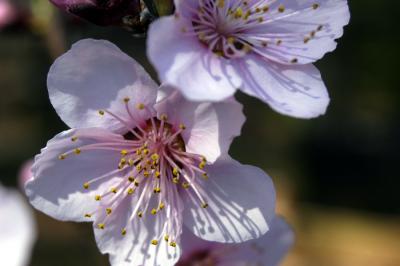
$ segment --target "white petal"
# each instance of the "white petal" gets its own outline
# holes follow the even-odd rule
[[[36,229],[32,212],[21,195],[17,192],[12,190],[8,190],[0,186],[0,257],[1,265],[10,266],[21,266],[28,265],[32,247],[36,237]]]
[[[55,61],[49,72],[47,81],[50,99],[59,116],[70,128],[89,127],[100,127],[112,129],[121,129],[121,124],[110,116],[99,117],[98,110],[107,109],[116,113],[125,118],[128,117],[123,100],[126,96],[132,100],[128,103],[133,107],[138,103],[143,103],[151,106],[155,103],[157,95],[157,85],[139,64],[113,44],[107,41],[86,39],[75,43],[69,51]]]
[[[185,99],[179,92],[176,92],[155,106],[159,114],[167,114],[169,122],[178,129],[180,124],[184,124],[186,128],[182,133],[186,146],[186,151],[200,155],[205,156],[209,162],[214,162],[218,157],[227,155],[233,139],[240,134],[245,118],[242,112],[242,105],[233,98],[225,101],[216,103],[204,102],[192,102]]]
[[[258,98],[267,103],[276,111],[283,114],[298,118],[312,118],[317,117],[325,113],[330,100],[327,90],[322,80],[320,73],[316,67],[311,64],[305,65],[288,66],[276,64],[255,56],[249,56],[244,60],[237,63],[237,71],[241,71],[243,78],[243,85],[242,90],[247,93]]]
[[[187,200],[185,207],[185,218],[184,222],[194,234],[206,240],[229,243],[238,243],[259,237],[266,233],[274,216],[275,206],[275,191],[271,179],[259,168],[247,165],[242,165],[237,162],[230,159],[227,159],[222,161],[218,161],[206,169],[210,178],[204,182],[204,189],[207,193],[207,198],[208,208],[204,209],[201,207],[201,203],[191,198]]]
[[[59,134],[49,141],[46,148],[42,149],[42,153],[35,157],[35,162],[32,168],[34,178],[26,183],[26,193],[32,205],[39,210],[59,220],[76,221],[91,221],[83,216],[92,213],[98,208],[98,202],[94,200],[95,195],[100,194],[100,195],[109,190],[116,181],[118,174],[112,175],[90,185],[90,188],[86,190],[83,186],[88,181],[111,172],[112,171],[117,171],[120,155],[118,151],[101,150],[89,151],[82,151],[79,155],[72,153],[62,161],[58,157],[68,151],[89,144],[103,142],[109,138],[122,138],[121,136],[110,133],[102,129],[96,128],[91,129],[69,130]],[[75,142],[71,140],[72,137],[79,137]]]
[[[327,52],[331,52],[336,48],[336,44],[335,40],[339,38],[343,35],[343,27],[349,23],[350,15],[347,0],[323,0],[319,1],[309,0],[281,0],[272,5],[265,19],[271,23],[264,22],[263,26],[256,27],[247,34],[250,36],[257,33],[261,35],[266,33],[270,39],[268,47],[264,48],[263,52],[278,62],[286,64],[291,64],[292,60],[297,59],[296,63],[305,64],[314,62],[324,56]],[[279,6],[285,6],[285,11],[281,13],[277,11]],[[278,40],[282,42],[277,46]]]
[[[160,234],[160,229],[167,221],[161,218],[160,214],[154,216],[148,213],[143,214],[142,218],[137,217],[133,209],[137,201],[137,197],[128,196],[106,220],[104,229],[100,229],[95,226],[95,235],[97,244],[102,253],[106,253],[110,254],[110,262],[112,266],[173,266],[178,260],[181,254],[180,247],[171,247],[163,238],[159,239],[157,245],[152,245],[151,241]],[[123,229],[127,230],[125,236],[121,233]],[[101,218],[97,222],[104,222]]]
[[[234,94],[235,90],[240,86],[240,78],[233,70],[232,66],[224,59],[213,54],[205,47],[198,42],[197,37],[189,36],[182,32],[182,24],[180,20],[172,16],[161,18],[151,24],[148,35],[147,47],[148,49],[148,57],[157,70],[160,78],[163,82],[172,85],[182,92],[188,99],[199,101],[220,101]]]

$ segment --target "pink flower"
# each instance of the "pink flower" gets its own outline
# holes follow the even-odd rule
[[[26,190],[32,204],[41,211],[57,219],[67,221],[93,221],[96,240],[101,252],[110,254],[111,265],[164,265],[174,265],[180,255],[180,237],[184,223],[196,235],[204,239],[222,242],[240,242],[259,237],[268,231],[269,223],[274,216],[275,194],[271,179],[262,171],[255,167],[241,164],[229,158],[228,151],[231,141],[239,134],[245,119],[241,111],[242,106],[233,99],[218,103],[193,103],[186,100],[178,93],[165,86],[158,92],[158,86],[134,60],[107,41],[82,40],[52,65],[48,77],[48,88],[51,102],[62,120],[72,128],[55,136],[35,159],[32,169],[34,179],[27,183]]]
[[[183,254],[176,266],[210,266],[208,265],[218,266],[277,266],[285,256],[294,242],[294,234],[291,228],[282,218],[276,217],[271,224],[271,230],[261,238],[244,243],[238,244],[224,244],[213,242],[206,242],[196,237],[189,232],[185,231],[182,237]]]
[[[31,168],[33,164],[33,160],[31,159],[23,163],[20,169],[18,177],[18,184],[21,189],[24,189],[26,182],[30,180],[33,176],[31,169]]]
[[[32,213],[29,207],[22,196],[16,191],[7,189],[0,185],[0,257],[1,265],[12,266],[21,266],[28,265],[28,262],[33,244],[36,237],[36,230]]]
[[[175,0],[176,8],[175,15],[159,19],[150,26],[148,42],[148,56],[157,70],[162,81],[176,87],[189,99],[199,101],[203,100],[218,101],[229,97],[238,89],[267,103],[277,112],[299,118],[311,118],[324,114],[329,103],[329,97],[319,71],[311,64],[322,57],[326,53],[334,50],[336,46],[335,40],[343,35],[343,26],[349,23],[349,12],[346,0],[204,0]]]
[[[15,21],[17,17],[17,12],[14,6],[7,0],[0,0],[0,29],[2,29],[4,27],[9,25]]]

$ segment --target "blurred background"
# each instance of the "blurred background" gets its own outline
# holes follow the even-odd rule
[[[399,48],[398,19],[399,1],[387,0],[378,1],[367,0],[363,1],[350,1],[352,18],[335,52],[326,56],[317,64],[329,89],[332,100],[327,115],[310,121],[298,120],[279,115],[258,100],[239,93],[236,97],[244,103],[247,120],[240,138],[236,139],[231,150],[232,156],[243,162],[261,167],[273,177],[278,190],[278,212],[285,216],[296,232],[297,238],[296,244],[284,262],[283,266],[396,266],[400,265],[400,200],[399,191],[400,109]],[[46,87],[46,76],[51,62],[74,42],[86,37],[107,39],[115,43],[124,51],[151,69],[145,57],[145,40],[133,38],[129,32],[119,28],[104,28],[80,21],[57,10],[46,1],[11,0],[16,12],[7,20],[0,18],[0,182],[7,186],[18,186],[17,176],[22,163],[31,158],[56,134],[67,128],[57,116],[49,102]],[[90,225],[58,222],[36,211],[39,235],[31,261],[32,266],[108,265],[108,259],[99,253],[95,245]],[[0,17],[4,9],[3,4],[6,0],[0,0]]]

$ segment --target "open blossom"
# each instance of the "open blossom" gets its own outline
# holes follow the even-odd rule
[[[275,217],[271,224],[271,230],[261,238],[238,244],[225,244],[213,242],[209,242],[199,239],[189,232],[185,231],[182,237],[183,254],[176,266],[278,266],[289,250],[294,242],[294,233],[290,227],[283,218]]]
[[[255,167],[241,164],[231,159],[227,154],[231,141],[240,134],[241,127],[245,119],[241,111],[241,105],[233,99],[218,103],[193,103],[188,101],[177,92],[165,86],[158,91],[158,86],[136,62],[109,42],[88,39],[80,41],[54,63],[48,75],[48,88],[51,102],[61,118],[71,129],[56,135],[35,159],[32,169],[33,177],[26,185],[26,191],[32,204],[41,211],[59,220],[93,222],[96,241],[101,251],[110,254],[111,265],[143,265],[174,265],[180,255],[180,236],[184,224],[196,235],[206,240],[222,242],[240,242],[259,237],[268,231],[270,222],[274,216],[275,194],[271,179],[262,171]]]
[[[11,4],[9,0],[0,0],[0,29],[1,29],[6,26],[7,26],[16,20],[17,16],[17,12],[15,7]]]
[[[30,208],[22,196],[16,191],[9,189],[7,189],[0,185],[0,257],[1,265],[12,266],[21,266],[28,265],[28,261],[30,257],[31,251],[36,235],[35,225]]]
[[[324,114],[329,103],[329,97],[319,71],[311,64],[322,57],[326,53],[334,50],[336,46],[335,40],[343,35],[343,26],[349,22],[349,13],[347,0],[180,0],[175,0],[176,10],[175,15],[162,18],[152,24],[149,30],[148,47],[148,56],[157,70],[162,81],[178,88],[189,99],[198,101],[205,100],[218,101],[229,97],[238,89],[267,103],[277,112],[299,118],[311,118]]]

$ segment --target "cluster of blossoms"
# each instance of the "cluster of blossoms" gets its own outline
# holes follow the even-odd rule
[[[299,118],[311,118],[324,114],[329,102],[329,97],[319,71],[311,64],[333,49],[349,19],[347,0],[174,0],[173,14],[159,18],[149,26],[147,45],[148,57],[157,70],[162,86],[157,85],[137,62],[108,41],[85,39],[74,44],[71,49],[55,61],[49,72],[47,82],[50,100],[59,116],[70,128],[54,137],[34,160],[31,177],[25,184],[26,193],[32,205],[39,210],[61,221],[92,222],[97,245],[102,253],[108,253],[112,266],[152,266],[277,265],[293,243],[293,232],[283,219],[275,215],[275,191],[271,178],[259,168],[239,163],[230,157],[228,153],[231,142],[239,135],[245,119],[241,104],[234,99],[233,94],[238,89],[267,103],[277,112]],[[152,20],[162,1],[127,1],[51,0],[55,5],[69,12],[101,25],[126,25],[126,20],[134,18],[142,28],[141,19],[145,10],[152,10]]]

